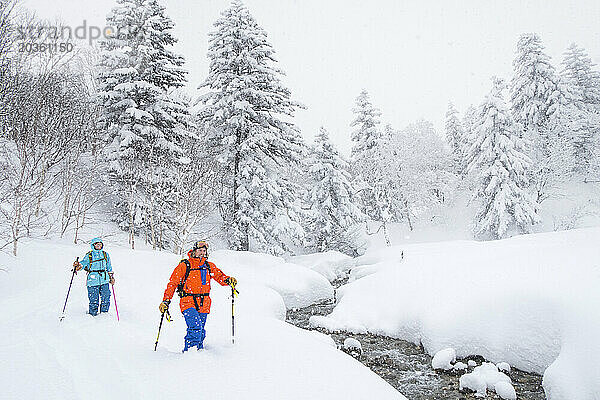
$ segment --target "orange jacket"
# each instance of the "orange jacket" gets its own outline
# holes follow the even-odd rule
[[[208,294],[210,291],[210,284],[211,278],[218,282],[221,286],[226,286],[225,280],[230,277],[226,275],[212,263],[208,262],[210,269],[210,274],[207,273],[205,286],[202,283],[201,270],[191,270],[184,286],[185,292],[197,294],[204,293]],[[177,287],[184,278],[187,266],[183,261],[177,265],[172,274],[165,290],[163,300],[171,300]],[[211,298],[208,295],[203,297],[197,297],[196,302],[198,305],[198,312],[203,313],[210,313]],[[190,296],[180,297],[180,308],[182,312],[187,309],[195,306],[194,297]],[[198,268],[205,263],[206,259],[195,258],[191,256],[192,250],[188,254],[188,260],[192,269]]]

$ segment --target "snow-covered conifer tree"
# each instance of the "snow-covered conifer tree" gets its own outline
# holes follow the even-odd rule
[[[460,174],[465,167],[464,162],[464,153],[465,141],[463,128],[458,116],[458,110],[454,107],[453,103],[449,102],[446,114],[445,129],[446,138],[453,154],[454,166],[455,172]]]
[[[541,203],[546,199],[559,192],[561,185],[572,177],[576,164],[575,146],[586,125],[585,116],[578,108],[577,90],[573,86],[571,81],[565,77],[557,77],[557,89],[552,93],[548,100],[549,106],[547,110],[548,119],[542,135],[543,142],[538,143],[536,165],[533,170],[536,175],[534,181],[537,202]]]
[[[564,57],[562,62],[563,68],[561,75],[566,77],[573,82],[577,89],[583,103],[587,105],[593,105],[600,106],[600,71],[594,69],[595,65],[585,50],[574,43],[572,43],[564,53]]]
[[[367,91],[363,89],[356,99],[356,105],[352,110],[355,115],[355,119],[351,122],[351,127],[355,127],[351,134],[351,138],[354,143],[352,149],[352,157],[354,158],[361,155],[365,150],[370,150],[375,146],[377,141],[380,136],[377,126],[380,123],[379,118],[381,115],[380,111],[372,105]]]
[[[571,108],[571,118],[577,120],[577,125],[571,132],[578,171],[584,174],[591,172],[595,167],[596,159],[595,155],[598,151],[596,147],[600,138],[600,72],[595,67],[585,50],[572,43],[564,54],[563,65],[561,76],[565,81],[571,84],[574,100],[572,105],[577,109]],[[579,112],[576,115],[575,110]]]
[[[395,134],[394,128],[393,128],[391,124],[387,123],[384,127],[383,131],[381,135],[382,140],[386,141],[393,137]]]
[[[523,34],[517,43],[517,55],[513,63],[514,73],[511,83],[512,116],[514,121],[519,124],[523,136],[529,143],[529,154],[533,167],[530,172],[530,179],[537,194],[536,202],[540,202],[556,193],[557,184],[569,178],[573,169],[571,161],[573,154],[573,149],[564,130],[581,131],[577,125],[581,122],[579,117],[571,105],[575,101],[573,91],[566,80],[562,80],[555,74],[548,55],[544,54],[544,48],[538,35],[534,34]]]
[[[478,187],[475,196],[480,203],[474,226],[475,233],[478,237],[496,239],[504,238],[516,232],[528,232],[530,226],[538,221],[536,214],[537,205],[528,191],[528,171],[531,166],[531,161],[524,150],[524,142],[517,131],[504,102],[502,92],[504,85],[500,79],[494,78],[492,89],[481,106],[479,123],[476,127],[477,135],[471,149],[472,161],[468,169],[478,177]]]
[[[351,139],[354,143],[351,152],[351,173],[353,177],[353,184],[359,194],[363,213],[373,220],[383,222],[389,219],[389,214],[385,209],[388,202],[383,199],[387,197],[384,188],[377,184],[376,178],[382,174],[380,162],[383,158],[383,147],[379,146],[382,141],[382,135],[379,131],[378,127],[381,114],[379,110],[372,105],[368,92],[364,88],[356,99],[355,106],[352,110],[354,114],[354,118],[350,125],[354,128],[351,134]],[[392,131],[386,131],[385,135],[391,135]]]
[[[546,125],[548,118],[547,111],[550,104],[548,100],[556,89],[557,85],[553,67],[550,62],[550,57],[545,53],[540,37],[536,34],[522,34],[517,44],[517,55],[513,62],[513,68],[514,72],[511,83],[510,90],[513,120],[520,125],[529,139],[536,140],[535,135],[540,133]]]
[[[231,248],[238,250],[256,249],[279,254],[287,249],[286,243],[292,238],[302,238],[303,230],[298,223],[297,188],[287,176],[288,167],[297,165],[303,144],[298,128],[291,122],[294,112],[301,105],[291,99],[291,93],[282,83],[280,77],[285,73],[275,66],[274,49],[267,39],[267,33],[261,28],[241,1],[234,0],[214,24],[215,30],[209,37],[209,54],[210,64],[208,76],[201,87],[210,90],[199,99],[206,105],[200,112],[199,117],[211,125],[211,139],[216,145],[215,151],[220,153],[219,159],[225,169],[224,185],[229,189],[221,200],[221,208]]]
[[[114,179],[120,189],[118,193],[122,203],[127,205],[126,220],[121,221],[123,226],[128,228],[130,243],[134,247],[135,217],[143,215],[150,227],[153,246],[157,245],[160,216],[156,214],[163,197],[172,194],[170,188],[173,181],[174,165],[182,157],[180,125],[187,112],[186,105],[173,99],[170,91],[184,85],[186,72],[181,68],[185,60],[168,49],[177,41],[172,33],[174,25],[172,21],[165,13],[165,8],[155,0],[118,0],[118,4],[107,17],[107,24],[116,30],[112,36],[100,44],[102,49],[99,78],[100,102],[104,109],[104,115],[101,121],[108,134],[108,152]]]
[[[478,118],[479,116],[476,107],[471,104],[465,111],[462,122],[464,142],[463,144],[462,153],[465,157],[464,164],[465,162],[465,167],[469,165],[472,160],[468,159],[472,155],[470,152],[471,146],[475,139],[476,135],[475,129],[478,123]],[[463,175],[466,175],[467,169],[466,167],[463,172]]]
[[[358,223],[365,218],[355,203],[350,174],[347,169],[347,164],[338,153],[329,139],[329,135],[325,128],[321,127],[318,135],[316,136],[312,154],[308,161],[309,173],[314,183],[311,185],[308,198],[311,212],[310,217],[310,231],[311,245],[321,252],[332,249],[352,253],[356,252],[348,233],[348,228]]]

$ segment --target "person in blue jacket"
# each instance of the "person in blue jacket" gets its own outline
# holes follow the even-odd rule
[[[107,252],[103,250],[103,243],[101,238],[94,238],[91,242],[91,246],[92,250],[86,254],[80,262],[75,261],[73,265],[77,272],[83,268],[87,273],[87,287],[89,302],[89,314],[95,317],[98,313],[98,308],[100,303],[100,313],[108,312],[110,307],[110,291],[109,284],[115,284],[110,258]]]

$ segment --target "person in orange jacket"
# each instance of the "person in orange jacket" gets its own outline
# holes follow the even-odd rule
[[[177,289],[180,297],[180,308],[187,325],[187,333],[184,339],[184,347],[183,352],[194,346],[199,350],[203,348],[203,343],[206,333],[204,327],[210,310],[211,300],[209,296],[211,278],[223,286],[228,285],[234,287],[237,283],[236,279],[226,275],[213,263],[208,261],[208,244],[204,241],[197,241],[188,253],[188,259],[181,260],[172,273],[159,308],[161,314],[167,311],[172,297]]]

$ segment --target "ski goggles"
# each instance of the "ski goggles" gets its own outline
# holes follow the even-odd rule
[[[204,247],[204,248],[208,249],[208,243],[206,241],[200,240],[202,241],[196,241],[194,244],[193,248],[194,250],[197,249]]]

